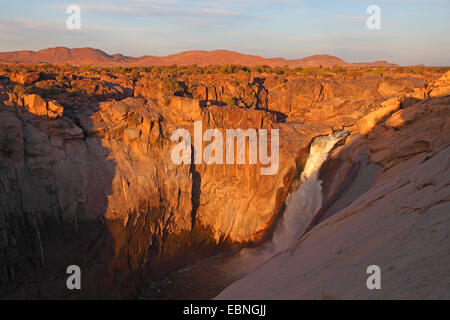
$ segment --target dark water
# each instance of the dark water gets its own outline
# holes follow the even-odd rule
[[[151,282],[146,285],[139,298],[153,300],[189,300],[200,299],[204,300],[211,299],[218,295],[222,290],[245,274],[239,264],[239,259],[236,259],[237,254],[232,254],[231,253],[218,255],[205,259],[181,269],[174,271],[159,279]]]

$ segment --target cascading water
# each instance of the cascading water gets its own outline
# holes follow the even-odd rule
[[[322,206],[322,182],[318,177],[320,169],[323,163],[327,158],[329,153],[335,145],[349,134],[349,130],[346,128],[340,131],[336,131],[327,136],[321,136],[314,139],[310,148],[310,152],[296,189],[289,196],[286,202],[286,209],[282,218],[276,226],[273,236],[272,241],[258,248],[246,249],[241,250],[239,257],[243,272],[247,272],[262,263],[276,253],[288,247],[303,234],[315,216]]]
[[[346,129],[340,131],[336,131],[329,135],[315,138],[312,142],[309,155],[296,190],[290,194],[286,202],[286,209],[282,219],[276,228],[272,239],[273,249],[276,252],[286,248],[304,232],[322,206],[322,181],[318,178],[319,171],[323,163],[327,158],[329,153],[336,144],[338,142],[346,137],[350,132]]]

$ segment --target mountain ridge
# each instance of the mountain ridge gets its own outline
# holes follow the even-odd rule
[[[287,59],[279,57],[271,58],[266,58],[256,55],[245,54],[234,51],[220,49],[211,51],[197,50],[185,51],[165,56],[160,56],[146,55],[139,57],[126,56],[119,53],[109,54],[99,49],[89,47],[81,48],[54,47],[36,51],[26,50],[6,52],[0,52],[0,63],[18,63],[37,64],[44,63],[61,64],[107,66],[130,66],[159,65],[163,66],[174,65],[191,65],[195,64],[199,66],[232,64],[253,66],[258,65],[268,65],[272,67],[282,67],[287,66],[291,68],[300,67],[331,67],[335,66],[346,67],[395,67],[399,65],[383,61],[349,63],[338,57],[326,54],[320,54],[297,59]]]

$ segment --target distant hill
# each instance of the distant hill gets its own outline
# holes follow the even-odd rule
[[[328,55],[315,55],[305,58],[289,60],[282,58],[266,58],[255,55],[249,55],[227,50],[201,51],[187,51],[162,57],[158,56],[153,56],[131,57],[120,54],[116,54],[110,55],[99,49],[87,48],[76,48],[72,49],[64,47],[57,47],[36,51],[26,51],[0,52],[0,63],[22,63],[37,64],[42,63],[83,65],[106,66],[133,66],[156,65],[191,65],[195,64],[199,66],[234,64],[251,66],[260,65],[278,66],[301,67],[316,67],[320,66],[327,67],[337,66],[346,67],[394,67],[398,65],[382,61],[359,63],[349,63],[337,57]]]

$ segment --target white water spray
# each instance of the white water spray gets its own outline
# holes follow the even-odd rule
[[[311,145],[310,152],[300,179],[298,183],[299,187],[295,191],[291,193],[286,202],[286,209],[282,219],[275,230],[272,242],[274,251],[276,252],[286,248],[290,245],[302,235],[322,206],[322,181],[318,179],[319,171],[323,163],[327,158],[329,153],[337,142],[345,138],[350,132],[346,129],[335,132],[327,136],[323,136],[315,138]]]
[[[247,272],[271,257],[274,254],[288,247],[302,235],[322,206],[322,182],[318,177],[320,168],[327,158],[329,153],[336,144],[347,136],[350,132],[346,129],[334,132],[327,136],[316,137],[312,142],[309,155],[299,181],[295,184],[298,186],[289,196],[286,202],[286,209],[282,218],[277,225],[271,242],[266,244],[259,248],[241,250],[239,257],[241,265]]]

